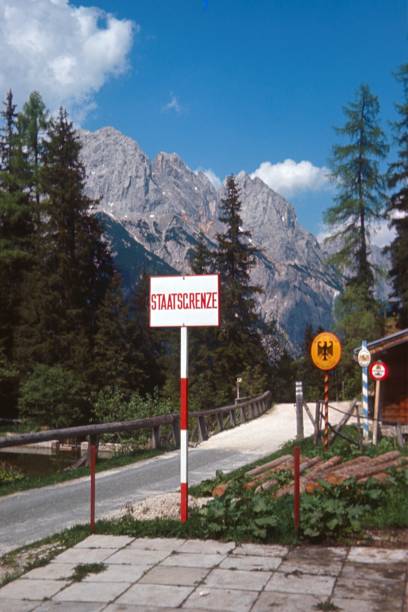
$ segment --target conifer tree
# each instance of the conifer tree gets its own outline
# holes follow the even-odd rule
[[[97,328],[97,315],[112,277],[112,264],[97,218],[92,214],[95,203],[84,194],[85,170],[79,158],[80,144],[65,111],[61,110],[58,117],[50,122],[47,137],[43,144],[43,159],[39,174],[39,181],[41,193],[41,224],[39,228],[34,271],[25,278],[27,299],[21,306],[21,321],[18,332],[18,359],[28,374],[37,363],[53,367],[60,366],[77,377],[79,382],[90,383],[94,339]]]
[[[391,275],[394,291],[394,296],[398,298],[399,308],[399,322],[402,327],[408,327],[408,276],[407,272],[408,252],[408,64],[403,64],[395,76],[401,82],[403,89],[403,102],[396,105],[401,120],[394,123],[396,133],[396,142],[398,146],[398,159],[389,166],[389,173],[388,184],[391,189],[395,190],[388,203],[387,213],[391,225],[395,230],[395,237],[388,249],[391,255]]]
[[[19,305],[23,299],[21,283],[24,272],[31,267],[32,249],[32,214],[30,198],[26,188],[27,170],[27,165],[22,145],[18,135],[16,107],[13,101],[13,93],[8,91],[4,105],[4,109],[1,113],[2,122],[0,140],[0,283],[1,287],[0,300],[0,355],[4,366],[2,370],[6,387],[10,390],[10,381],[17,383],[16,369],[13,360],[13,354],[15,339],[15,331],[18,321],[18,311]],[[9,398],[16,395],[15,391],[8,394]],[[0,373],[0,388],[4,379]]]
[[[45,105],[39,93],[35,91],[30,94],[28,101],[23,106],[22,110],[18,116],[18,130],[21,141],[26,150],[27,160],[29,167],[28,187],[33,195],[36,203],[37,214],[39,214],[40,194],[39,177],[39,173],[44,151],[44,142],[43,137],[48,127],[49,122],[48,115]]]
[[[113,387],[125,391],[138,391],[144,388],[146,374],[144,370],[146,366],[143,357],[140,339],[135,331],[135,327],[129,316],[129,308],[125,303],[120,278],[116,273],[98,310],[92,362],[91,368],[92,372],[92,383],[96,388]]]
[[[256,249],[251,245],[249,232],[242,230],[241,203],[238,189],[234,176],[229,176],[226,182],[225,196],[221,202],[219,219],[225,226],[225,231],[217,235],[216,265],[221,277],[221,324],[214,353],[214,372],[218,401],[229,401],[234,390],[236,377],[240,376],[247,367],[251,368],[254,376],[262,376],[268,367],[266,351],[263,346],[259,332],[259,318],[256,308],[255,295],[262,290],[251,284],[250,271],[255,264]]]
[[[208,242],[205,237],[202,231],[200,231],[198,237],[195,247],[191,251],[190,257],[192,273],[197,274],[204,274],[211,273],[214,269],[214,254],[209,250],[208,246]]]
[[[379,169],[379,161],[384,158],[388,150],[383,133],[378,123],[379,105],[377,97],[373,95],[367,85],[362,85],[357,92],[355,100],[345,107],[346,122],[344,126],[336,129],[337,133],[347,139],[348,143],[333,146],[332,173],[337,189],[336,204],[326,211],[325,222],[336,231],[330,239],[340,241],[340,247],[333,261],[343,267],[351,269],[351,278],[357,287],[366,286],[367,298],[372,297],[374,277],[369,258],[369,236],[370,224],[380,219],[384,207],[385,199],[384,191],[385,181]]]
[[[45,238],[47,246],[46,264],[55,285],[59,290],[68,316],[72,321],[72,332],[74,336],[81,327],[88,337],[94,333],[97,309],[103,298],[112,276],[112,265],[110,256],[102,237],[102,229],[96,217],[92,214],[96,203],[84,194],[85,180],[85,169],[79,157],[81,145],[69,120],[65,111],[61,109],[57,119],[51,121],[47,139],[44,145],[44,163],[41,173],[41,188],[45,195],[45,211],[48,219],[45,228]]]
[[[165,380],[164,349],[163,347],[168,340],[169,335],[167,330],[155,329],[149,327],[149,278],[147,274],[143,273],[136,287],[128,299],[129,307],[129,315],[128,332],[135,355],[134,360],[136,364],[143,363],[143,373],[138,381],[134,381],[135,389],[145,394],[154,392],[156,388],[162,388]]]

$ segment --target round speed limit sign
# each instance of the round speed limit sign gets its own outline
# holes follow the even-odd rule
[[[378,381],[382,381],[387,379],[389,375],[389,369],[386,363],[379,361],[375,361],[370,365],[369,371],[370,377],[374,380]]]

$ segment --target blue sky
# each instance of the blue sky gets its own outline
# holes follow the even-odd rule
[[[6,13],[8,0],[0,0],[0,21],[7,30],[30,42],[30,63],[16,71],[11,54],[5,67],[0,67],[0,86],[4,89],[11,86],[22,99],[41,75],[38,87],[50,106],[62,103],[69,107],[85,128],[93,130],[106,125],[112,125],[135,139],[151,158],[161,150],[177,152],[191,168],[210,169],[219,177],[242,170],[252,173],[264,162],[264,173],[295,206],[301,223],[313,232],[319,231],[322,210],[331,204],[332,192],[327,188],[323,167],[327,165],[333,143],[338,141],[332,126],[343,124],[342,106],[352,100],[358,85],[366,82],[380,99],[382,124],[389,134],[388,121],[395,118],[394,104],[402,95],[392,73],[406,60],[407,8],[404,0],[180,0],[13,0],[15,14]],[[54,58],[47,72],[41,65],[35,70],[35,53],[46,53]],[[53,73],[60,83],[51,82]],[[283,164],[288,158],[297,163]],[[310,164],[297,166],[303,160]]]

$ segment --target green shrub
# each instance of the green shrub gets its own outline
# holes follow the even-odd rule
[[[10,483],[15,482],[24,478],[24,475],[22,471],[16,467],[6,463],[7,462],[0,462],[0,484],[6,483]]]
[[[157,387],[153,393],[143,396],[137,392],[133,393],[129,396],[122,391],[115,389],[103,390],[98,394],[93,411],[93,421],[98,423],[120,421],[127,421],[174,413],[176,410],[174,405],[167,399],[160,396]],[[145,446],[150,440],[150,430],[142,430],[133,432],[121,432],[113,434],[107,434],[103,436],[103,440],[109,442],[118,442],[124,445],[124,451],[129,451],[136,447]],[[165,428],[161,428],[161,435],[165,435]]]
[[[198,512],[202,520],[201,525],[205,537],[212,537],[237,540],[238,541],[247,539],[266,540],[271,537],[278,523],[278,519],[274,509],[275,504],[269,494],[259,494],[255,495],[251,492],[242,489],[243,481],[239,479],[228,487],[223,496],[213,499]]]
[[[321,481],[321,488],[310,494],[301,495],[301,533],[308,538],[317,540],[342,537],[362,531],[365,521],[365,517],[383,504],[387,496],[387,487],[372,479],[363,484],[357,482],[353,477],[336,486]]]
[[[63,428],[85,422],[89,413],[90,404],[88,398],[86,386],[77,374],[66,368],[59,366],[50,366],[38,364],[30,375],[21,386],[18,406],[21,417],[38,425],[54,428]]]

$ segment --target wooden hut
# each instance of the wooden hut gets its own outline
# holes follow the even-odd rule
[[[389,366],[389,377],[381,385],[381,405],[382,407],[381,418],[384,424],[398,423],[402,425],[408,426],[408,329],[404,329],[388,336],[366,343],[372,357],[372,361],[382,360]],[[359,349],[355,349],[355,354],[357,354]]]

